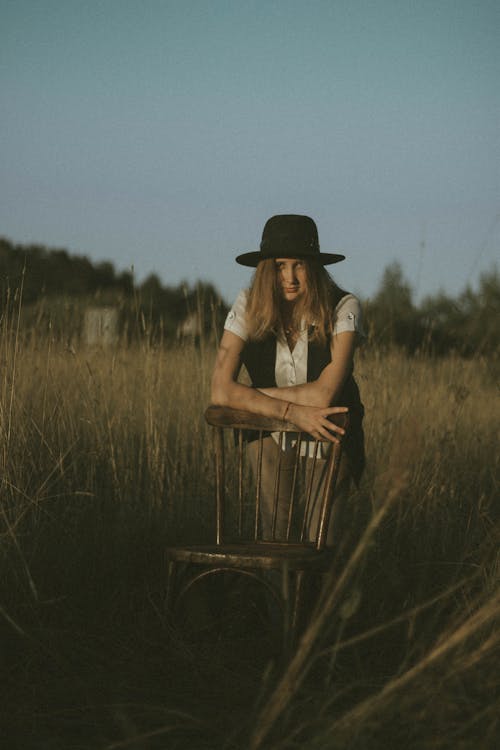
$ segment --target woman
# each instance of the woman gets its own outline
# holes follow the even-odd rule
[[[362,424],[363,410],[357,386],[353,378],[353,355],[358,339],[362,333],[359,300],[337,287],[323,266],[344,260],[344,255],[320,252],[317,229],[312,218],[298,215],[278,215],[269,219],[264,228],[260,250],[239,255],[236,262],[256,269],[250,290],[241,292],[227,317],[212,379],[212,402],[276,418],[285,418],[316,439],[335,443],[345,431],[328,420],[329,415],[350,410],[350,424],[344,445],[344,458],[339,479],[358,481],[364,465],[364,454]],[[294,454],[269,437],[265,439],[263,479],[264,508],[266,495],[271,495],[277,451],[285,448],[285,454]],[[242,364],[246,365],[252,385],[248,386],[236,381]],[[281,471],[287,473],[287,463],[282,454]],[[265,508],[263,514],[264,529],[269,526]],[[312,518],[310,536],[315,531]],[[255,462],[250,444],[251,461]]]

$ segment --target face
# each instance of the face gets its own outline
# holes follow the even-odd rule
[[[278,280],[278,285],[281,291],[282,297],[286,302],[295,302],[299,297],[305,293],[307,284],[307,275],[305,262],[299,259],[287,258],[277,258],[275,262]]]

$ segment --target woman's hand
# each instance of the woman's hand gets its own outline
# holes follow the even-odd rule
[[[292,403],[290,403],[286,415],[286,419],[296,425],[303,431],[308,433],[317,440],[325,440],[336,443],[339,443],[339,438],[345,434],[345,430],[328,419],[329,415],[348,412],[348,408],[335,406],[325,407],[306,406]]]

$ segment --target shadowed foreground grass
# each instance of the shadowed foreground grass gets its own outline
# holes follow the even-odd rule
[[[163,612],[166,541],[207,537],[209,533],[211,446],[202,417],[214,351],[194,348],[69,352],[43,342],[20,345],[12,326],[5,326],[0,342],[3,377],[0,383],[1,477],[1,565],[0,632],[2,644],[1,734],[6,748],[190,748],[360,748],[495,748],[499,737],[498,450],[495,405],[498,401],[498,376],[487,361],[407,359],[396,353],[382,356],[367,352],[356,366],[367,413],[368,468],[360,488],[354,491],[344,517],[342,540],[322,604],[290,669],[281,675],[274,659],[275,645],[264,624],[262,602],[252,586],[231,587],[225,609],[217,584],[198,593],[191,622],[200,626],[195,634],[170,623]],[[221,625],[204,632],[200,609],[208,608]]]

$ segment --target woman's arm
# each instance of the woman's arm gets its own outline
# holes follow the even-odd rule
[[[221,340],[217,355],[212,378],[211,393],[212,403],[219,405],[237,408],[280,419],[284,412],[283,402],[273,397],[266,395],[251,387],[237,382],[237,378],[241,365],[240,356],[245,343],[239,336],[225,329]]]
[[[352,369],[355,345],[357,335],[355,331],[345,331],[332,337],[331,352],[332,360],[323,370],[317,380],[299,385],[279,388],[270,388],[260,389],[262,393],[277,399],[288,401],[301,405],[328,406],[336,402],[345,381]]]
[[[240,356],[245,342],[238,335],[226,330],[223,335],[217,355],[212,379],[211,398],[214,404],[237,408],[263,415],[281,419],[286,411],[287,419],[295,424],[302,430],[309,433],[316,438],[338,442],[333,433],[343,434],[344,430],[326,419],[331,414],[348,411],[346,407],[332,407],[328,405],[295,404],[291,398],[284,398],[288,402],[292,402],[288,408],[284,403],[280,392],[293,389],[269,389],[265,392],[237,382],[237,377],[240,367]]]

